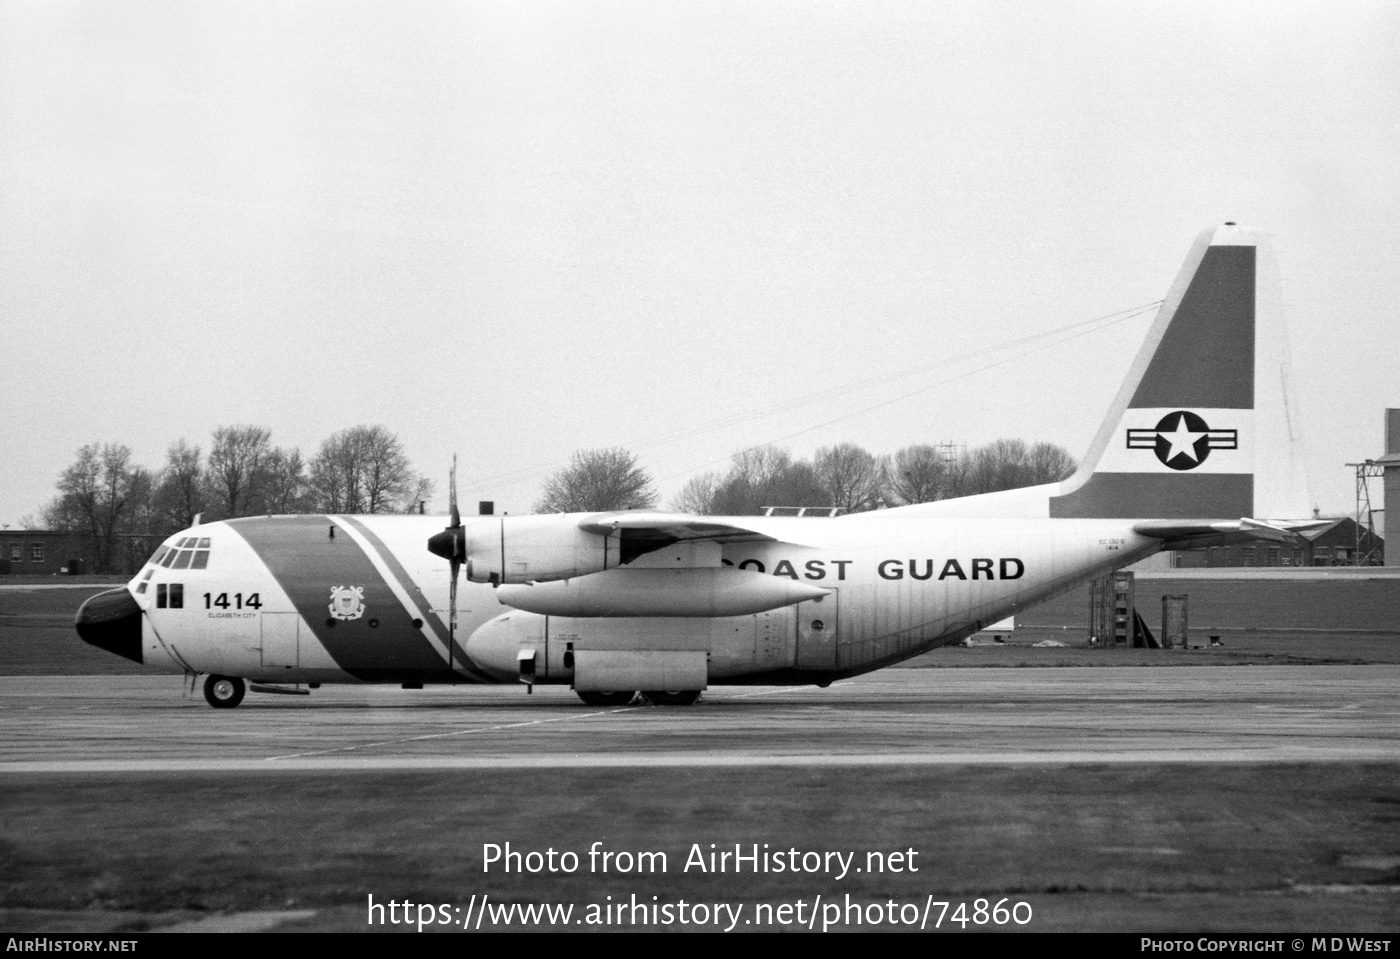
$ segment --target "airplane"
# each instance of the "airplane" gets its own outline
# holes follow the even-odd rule
[[[1294,541],[1310,523],[1276,264],[1265,234],[1228,222],[1197,237],[1079,470],[1064,482],[841,516],[713,516],[646,510],[524,516],[460,516],[453,473],[449,521],[418,515],[293,515],[238,518],[193,526],[167,539],[129,584],[91,597],[74,622],[82,640],[157,671],[205,677],[204,696],[213,708],[237,707],[247,691],[304,693],[328,683],[475,684],[569,685],[588,706],[622,706],[641,693],[655,705],[690,705],[711,685],[828,685],[952,643],[1077,585],[1161,551],[1253,539]]]

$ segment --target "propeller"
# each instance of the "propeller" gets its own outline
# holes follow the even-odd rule
[[[451,645],[454,641],[457,621],[457,592],[460,569],[466,557],[464,529],[458,506],[456,476],[456,458],[455,453],[450,474],[449,503],[450,507],[450,524],[441,532],[431,537],[428,542],[428,550],[434,554],[449,560],[450,566],[449,615],[449,656],[451,656]]]

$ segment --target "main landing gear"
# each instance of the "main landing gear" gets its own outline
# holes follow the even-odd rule
[[[629,705],[636,695],[636,691],[623,691],[619,692],[605,691],[575,691],[584,704],[596,707],[619,707]]]
[[[246,687],[244,681],[240,678],[234,678],[210,674],[204,684],[204,695],[208,703],[215,708],[230,709],[238,706],[244,698]]]
[[[646,691],[642,694],[655,706],[691,706],[699,699],[701,692],[696,690],[691,691]]]
[[[638,694],[634,691],[609,692],[591,691],[575,691],[580,699],[587,705],[597,707],[620,707],[629,705]],[[643,691],[642,696],[654,706],[692,706],[699,698],[702,692],[696,691]]]

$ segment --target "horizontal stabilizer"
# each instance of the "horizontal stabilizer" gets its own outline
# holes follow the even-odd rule
[[[1183,549],[1261,540],[1299,546],[1304,545],[1303,532],[1330,524],[1330,520],[1279,521],[1244,518],[1236,521],[1204,521],[1148,520],[1135,523],[1132,529],[1141,535],[1162,540],[1164,549]]]

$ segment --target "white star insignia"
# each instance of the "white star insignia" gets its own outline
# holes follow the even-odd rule
[[[1161,430],[1158,435],[1168,440],[1171,445],[1165,458],[1168,462],[1178,455],[1185,455],[1193,461],[1199,462],[1199,458],[1195,455],[1194,448],[1197,441],[1207,433],[1192,431],[1187,427],[1184,414],[1179,416],[1177,425],[1174,431],[1170,433]]]

